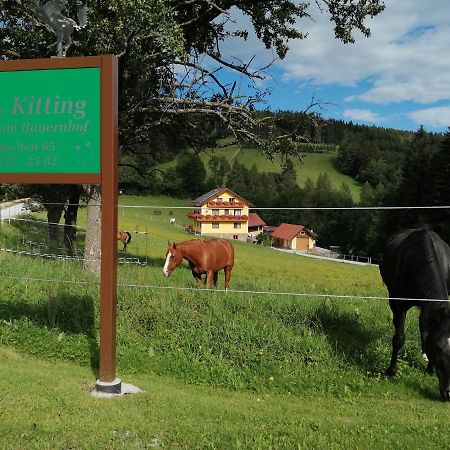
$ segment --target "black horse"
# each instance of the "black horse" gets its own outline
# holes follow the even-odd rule
[[[380,272],[384,282],[388,288],[395,332],[392,341],[392,354],[390,364],[385,374],[392,377],[396,371],[398,353],[405,341],[404,327],[407,312],[411,307],[416,306],[420,308],[419,326],[421,338],[422,351],[428,362],[427,371],[431,373],[435,371],[439,380],[440,395],[443,400],[450,400],[450,306],[448,299],[450,284],[450,247],[434,232],[424,227],[423,228],[403,230],[395,234],[388,239],[382,261],[380,265]]]

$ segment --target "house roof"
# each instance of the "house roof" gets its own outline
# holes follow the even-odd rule
[[[266,224],[260,217],[257,213],[249,213],[248,223],[248,227],[254,227],[261,226],[265,226]]]
[[[241,201],[245,202],[249,207],[255,207],[252,203],[240,196],[228,188],[225,187],[221,188],[216,188],[212,190],[193,200],[190,205],[199,207],[206,203],[210,200],[217,197],[226,192],[230,193]]]
[[[315,240],[318,236],[313,232],[302,225],[299,225],[283,223],[277,227],[275,231],[272,233],[272,237],[281,239],[286,240],[291,240],[296,237],[303,231]]]

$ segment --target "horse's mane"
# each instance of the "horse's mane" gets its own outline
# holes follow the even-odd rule
[[[439,242],[433,238],[433,232],[425,228],[414,229],[401,243],[401,250],[397,260],[397,266],[396,268],[397,276],[405,288],[405,294],[412,298],[425,298],[448,299],[446,283],[444,279],[435,247]]]
[[[194,245],[199,245],[197,244],[203,240],[196,239],[192,239],[192,240],[183,241],[181,242],[177,242],[176,245],[178,247],[185,248]]]
[[[196,246],[211,242],[211,240],[205,239],[192,239],[190,240],[184,241],[177,243],[176,242],[176,246],[181,246],[185,247]]]

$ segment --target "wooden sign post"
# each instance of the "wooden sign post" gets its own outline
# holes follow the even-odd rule
[[[116,314],[117,292],[117,246],[118,132],[118,93],[117,58],[111,55],[100,56],[8,61],[0,61],[0,183],[49,184],[99,184],[102,190],[101,221],[100,347],[100,359],[99,376],[96,386],[97,392],[120,393],[122,383],[116,377]]]

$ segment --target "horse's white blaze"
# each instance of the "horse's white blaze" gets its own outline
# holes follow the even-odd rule
[[[168,269],[170,257],[171,256],[170,252],[168,252],[166,258],[166,260],[164,265],[163,272],[165,276],[169,276],[170,275],[170,271],[169,273]]]

